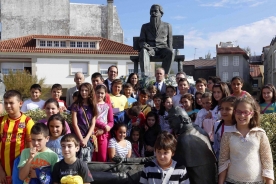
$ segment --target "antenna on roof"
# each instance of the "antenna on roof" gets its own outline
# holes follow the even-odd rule
[[[195,60],[196,52],[196,50],[199,48],[195,48],[194,56],[194,60]]]

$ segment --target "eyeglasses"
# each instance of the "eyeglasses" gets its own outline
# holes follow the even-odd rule
[[[235,110],[235,114],[237,115],[241,115],[248,116],[254,113],[252,112],[254,111],[247,111]]]

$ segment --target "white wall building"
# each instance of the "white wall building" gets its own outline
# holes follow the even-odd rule
[[[107,75],[107,70],[110,65],[117,65],[119,72],[118,76],[127,75],[134,71],[134,67],[133,62],[129,59],[131,55],[137,55],[138,53],[130,46],[99,37],[66,36],[34,35],[23,37],[2,41],[0,41],[0,69],[2,74],[8,74],[9,70],[29,70],[33,75],[37,75],[38,78],[46,78],[45,84],[50,86],[55,83],[60,83],[64,88],[68,88],[74,86],[74,74],[79,71],[85,73],[85,82],[91,82],[91,75],[95,72],[100,72],[105,78]]]

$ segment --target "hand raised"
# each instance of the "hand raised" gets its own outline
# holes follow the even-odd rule
[[[33,159],[36,155],[38,151],[36,147],[32,147],[31,149],[30,147],[30,158]]]

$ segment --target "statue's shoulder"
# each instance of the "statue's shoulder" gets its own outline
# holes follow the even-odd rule
[[[150,23],[149,22],[144,24],[143,23],[142,27],[146,27],[150,26]]]
[[[167,26],[171,26],[171,24],[166,22],[161,21],[163,22],[160,23]]]

